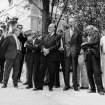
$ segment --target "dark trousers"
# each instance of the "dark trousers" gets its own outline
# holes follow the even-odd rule
[[[12,77],[14,86],[15,85],[17,85],[18,81],[19,65],[20,54],[17,54],[15,59],[6,59],[5,64],[4,78],[4,84],[7,84],[8,82],[9,76],[12,68],[13,68],[13,72]]]
[[[33,86],[33,84],[34,82],[34,87],[37,88],[37,83],[38,85],[37,81],[38,83],[38,75],[40,64],[40,53],[29,53],[25,56],[27,56],[26,65],[27,63],[27,82],[29,86]],[[32,82],[33,80],[33,83]]]
[[[46,55],[45,57],[42,53],[40,56],[40,68],[38,74],[38,87],[36,88],[43,88],[44,82],[44,78],[46,74],[47,66],[47,60]],[[48,76],[48,80],[49,82],[49,78]],[[48,71],[47,72],[48,74]]]
[[[21,53],[20,58],[20,65],[19,69],[18,80],[20,80],[22,71],[24,60],[24,58],[25,54],[23,53]]]
[[[69,57],[65,57],[65,64],[64,77],[65,86],[69,87],[70,85],[70,68],[72,67],[73,74],[71,75],[73,75],[72,80],[73,78],[72,82],[73,80],[73,87],[78,87],[77,76],[77,71],[78,59],[78,55],[72,56],[71,54]]]
[[[86,64],[88,77],[90,86],[92,91],[96,90],[95,85],[96,85],[98,92],[103,90],[103,87],[101,75],[102,74],[100,66],[100,59],[98,59],[95,57],[96,56],[90,53],[89,55],[89,52],[86,56]]]
[[[78,79],[77,76],[78,71],[77,73],[78,60],[78,55],[74,55],[76,56],[72,56],[72,65],[73,75],[72,80],[73,78],[73,86],[74,88],[79,86],[77,79]]]
[[[53,54],[49,54],[48,56],[41,55],[41,62],[40,67],[39,74],[38,78],[39,77],[38,81],[39,80],[38,84],[39,82],[39,88],[43,88],[43,83],[46,70],[48,69],[49,77],[49,87],[52,88],[53,88],[54,83],[56,74],[56,70],[60,69],[59,68],[58,64],[59,66],[59,61],[58,61],[51,60],[55,58],[51,58],[53,56],[54,57]]]
[[[1,58],[0,61],[0,82],[2,82],[3,78],[4,68],[5,58]]]
[[[56,75],[57,71],[59,76],[59,70],[58,72],[59,68],[59,65],[58,67],[59,63],[60,62],[55,62],[51,61],[53,62],[48,62],[48,69],[50,82],[49,83],[49,88],[53,88],[55,80]],[[58,79],[57,77],[56,79]]]
[[[64,71],[65,67],[64,64],[65,66],[64,57],[64,51],[59,51],[59,54],[60,60],[57,65],[58,67],[57,66],[58,70],[56,70],[55,82],[55,86],[60,86],[60,81],[59,72],[62,71],[63,73],[63,77],[64,75]],[[61,65],[61,69],[60,67]]]

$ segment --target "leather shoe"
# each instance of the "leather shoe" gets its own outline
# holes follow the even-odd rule
[[[89,87],[80,87],[80,89],[89,89]]]
[[[70,89],[72,87],[68,86],[65,86],[63,89],[63,91],[66,91]]]
[[[15,86],[14,84],[14,88],[18,88],[18,87],[17,83]]]
[[[33,91],[42,90],[44,89],[42,88],[37,88],[33,89]]]
[[[96,93],[96,90],[89,90],[88,93]]]
[[[33,88],[34,87],[30,85],[25,88],[28,89]]]
[[[53,91],[53,88],[49,88],[49,91]]]
[[[22,80],[19,79],[18,82],[22,83]]]
[[[5,84],[3,84],[2,88],[6,88],[8,86]]]
[[[79,88],[78,87],[74,87],[75,92],[76,91],[79,91]]]
[[[59,85],[55,85],[55,88],[59,88],[61,86]]]
[[[104,91],[97,92],[101,95],[104,95],[105,94]]]
[[[23,83],[23,85],[28,85],[28,82],[24,82],[26,83]]]

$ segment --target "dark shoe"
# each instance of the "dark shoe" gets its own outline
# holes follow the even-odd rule
[[[29,85],[25,88],[28,89],[33,88],[33,86]]]
[[[1,84],[3,84],[3,81],[0,81]]]
[[[5,84],[3,84],[2,88],[6,88],[8,86]]]
[[[55,85],[55,88],[60,88],[60,85]]]
[[[49,88],[49,91],[53,91],[53,88]]]
[[[89,87],[80,87],[80,89],[89,89]]]
[[[101,95],[104,95],[105,94],[104,91],[97,92]]]
[[[96,90],[89,90],[88,93],[96,93]]]
[[[74,87],[75,92],[76,91],[79,91],[79,87]]]
[[[104,94],[105,93],[105,89],[103,89]]]
[[[44,89],[42,88],[37,88],[33,89],[33,91],[42,90]]]
[[[14,85],[14,88],[18,88],[18,85]]]
[[[19,78],[18,82],[22,83],[22,82]]]
[[[28,85],[28,82],[24,82],[26,83],[23,83],[23,85]]]
[[[63,89],[63,91],[66,91],[70,89],[72,87],[68,86],[69,87],[65,86]]]

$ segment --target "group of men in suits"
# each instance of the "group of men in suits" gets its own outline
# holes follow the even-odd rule
[[[56,33],[56,25],[53,23],[50,24],[48,28],[48,34],[39,38],[40,37],[35,38],[31,32],[28,33],[26,32],[27,39],[24,35],[22,31],[22,26],[20,25],[17,26],[17,20],[16,18],[16,22],[10,22],[10,27],[12,27],[12,32],[9,32],[5,38],[2,44],[1,48],[2,50],[0,55],[5,57],[4,79],[3,84],[3,88],[6,88],[7,86],[8,81],[10,72],[12,67],[13,67],[13,77],[12,75],[14,87],[18,87],[18,83],[20,80],[24,58],[25,56],[25,59],[27,67],[27,80],[25,84],[29,86],[25,87],[28,89],[34,87],[34,90],[43,90],[44,80],[44,79],[46,75],[46,70],[47,72],[49,81],[48,84],[49,90],[51,91],[53,90],[53,86],[59,87],[60,85],[59,76],[59,72],[60,64],[61,64],[64,77],[65,86],[63,90],[68,90],[71,88],[70,83],[70,74],[70,66],[72,66],[73,74],[73,87],[75,91],[78,91],[79,89],[79,85],[77,81],[77,70],[78,60],[78,56],[80,52],[82,40],[82,35],[80,31],[77,26],[77,23],[74,18],[70,18],[69,21],[69,27],[63,32],[62,28],[61,30],[60,28]],[[25,47],[24,45],[25,43],[26,45]],[[62,44],[61,42],[62,40]]]
[[[79,86],[77,78],[77,72],[78,60],[78,56],[80,52],[82,40],[82,35],[80,30],[78,29],[76,20],[73,18],[72,17],[69,21],[69,25],[68,29],[64,30],[66,31],[64,33],[63,30],[59,29],[56,33],[55,31],[56,29],[56,25],[53,23],[50,24],[48,28],[48,34],[42,37],[38,46],[39,49],[40,47],[40,51],[37,53],[41,55],[40,56],[36,54],[40,59],[39,64],[40,65],[37,71],[37,69],[36,69],[37,65],[34,70],[34,72],[36,71],[38,72],[35,74],[37,74],[36,79],[37,81],[35,87],[34,85],[34,90],[43,90],[44,80],[45,76],[47,71],[48,77],[49,82],[48,83],[49,91],[53,91],[54,84],[56,88],[60,86],[59,78],[59,74],[60,62],[62,67],[64,78],[65,86],[63,90],[65,91],[70,89],[71,88],[70,83],[70,65],[72,66],[73,74],[73,87],[75,91],[77,91],[79,90]],[[28,82],[28,87],[26,88],[31,88],[33,87],[31,82],[26,81]],[[32,76],[29,76],[31,79],[29,80],[33,81],[32,80]],[[33,56],[34,60],[36,59],[38,59]],[[34,46],[34,50],[35,50],[35,44]],[[26,61],[29,62],[29,59]],[[62,44],[61,46],[61,42],[62,40]],[[36,51],[32,51],[35,52],[37,52]],[[32,62],[31,66],[33,64]],[[33,70],[32,67],[31,70]],[[27,49],[28,51],[28,46]],[[29,58],[32,60],[30,57]],[[36,62],[35,60],[34,63]],[[34,75],[35,73],[33,73],[33,74]],[[33,65],[35,66],[35,64]],[[32,75],[32,73],[30,74]],[[29,84],[30,82],[31,84]],[[37,61],[38,63],[38,60]]]
[[[60,87],[59,72],[60,67],[62,67],[63,77],[64,75],[64,81],[65,85],[63,89],[64,91],[68,90],[72,88],[70,82],[70,69],[72,69],[72,78],[73,88],[75,91],[79,91],[78,72],[78,68],[77,70],[78,64],[78,58],[82,47],[85,53],[85,59],[87,70],[88,77],[91,90],[90,92],[96,92],[95,84],[96,82],[97,89],[99,94],[103,95],[104,94],[104,90],[101,79],[100,59],[98,55],[99,55],[99,50],[98,52],[99,44],[98,36],[96,33],[92,33],[94,37],[88,37],[89,41],[88,43],[82,44],[83,40],[83,33],[78,26],[77,20],[74,18],[70,18],[68,22],[69,22],[68,26],[65,27],[67,28],[63,30],[61,29],[56,30],[56,25],[55,23],[51,23],[48,28],[48,34],[43,36],[44,35],[34,35],[36,34],[31,31],[33,30],[26,31],[23,35],[22,29],[22,25],[17,25],[17,18],[14,19],[9,21],[9,25],[8,32],[6,33],[5,37],[1,37],[3,32],[0,28],[0,50],[1,48],[0,55],[0,81],[1,83],[3,79],[3,84],[2,88],[6,88],[8,83],[9,76],[12,68],[13,68],[13,72],[12,76],[14,87],[18,87],[18,82],[22,82],[20,81],[22,70],[23,64],[25,59],[26,64],[27,68],[26,79],[27,79],[25,85],[27,85],[26,89],[34,88],[34,91],[39,90],[43,90],[44,82],[44,78],[47,77],[48,79],[48,85],[49,91],[53,91],[53,87]],[[93,75],[94,75],[95,81],[94,83]],[[11,27],[11,31],[9,31],[10,29],[9,28]],[[5,66],[4,64],[5,61]]]

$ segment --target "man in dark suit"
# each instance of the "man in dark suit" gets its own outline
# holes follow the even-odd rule
[[[5,58],[3,57],[1,58],[0,59],[0,83],[2,83],[3,78],[4,66]],[[1,27],[0,30],[0,48],[4,40],[3,31]]]
[[[2,88],[6,88],[7,86],[8,81],[11,69],[13,68],[13,72],[12,76],[14,87],[16,87],[17,89],[18,85],[18,78],[19,66],[20,52],[21,47],[20,49],[20,43],[17,37],[18,37],[20,33],[19,30],[20,29],[15,28],[14,27],[13,32],[9,33],[8,34],[3,43],[1,47],[1,53],[0,51],[1,55],[0,53],[1,56],[5,56],[6,61],[5,59],[5,64],[4,79]]]
[[[29,85],[25,88],[29,89],[33,87],[33,84],[35,88],[37,88],[38,74],[38,73],[40,66],[40,49],[37,42],[38,42],[37,35],[34,39],[33,37],[33,33],[31,31],[31,33],[27,35],[26,48],[26,55],[25,59],[27,67],[27,85]]]
[[[17,27],[20,31],[20,35],[18,37],[22,45],[21,52],[20,57],[21,55],[20,64],[18,77],[18,81],[21,82],[21,78],[20,80],[22,71],[23,66],[24,58],[26,50],[26,47],[25,49],[24,45],[27,39],[22,30],[23,26],[22,28],[22,25],[18,25]]]
[[[65,86],[63,90],[65,91],[66,90],[70,89],[70,83],[69,78],[70,80],[69,76],[70,78],[70,64],[72,65],[73,75],[73,79],[72,77],[73,81],[73,87],[76,92],[78,89],[78,85],[79,85],[77,81],[77,70],[78,60],[78,56],[80,52],[82,40],[82,36],[81,33],[77,27],[77,23],[75,19],[74,18],[70,18],[69,21],[69,27],[65,32],[63,41],[64,43],[63,42],[64,46],[65,62],[65,67],[64,76]]]
[[[54,82],[55,80],[56,70],[60,69],[59,68],[59,60],[60,60],[59,56],[59,52],[58,50],[60,46],[60,40],[61,36],[58,36],[55,32],[55,28],[56,28],[55,24],[51,23],[48,28],[48,30],[49,34],[43,37],[41,42],[41,46],[40,44],[42,50],[42,54],[43,53],[41,57],[41,62],[39,71],[39,75],[38,78],[39,76],[38,82],[39,80],[38,88],[34,89],[37,90],[41,90],[43,89],[44,73],[47,65],[49,75],[49,79],[50,81],[48,85],[49,87],[49,91],[52,91],[53,89]]]

